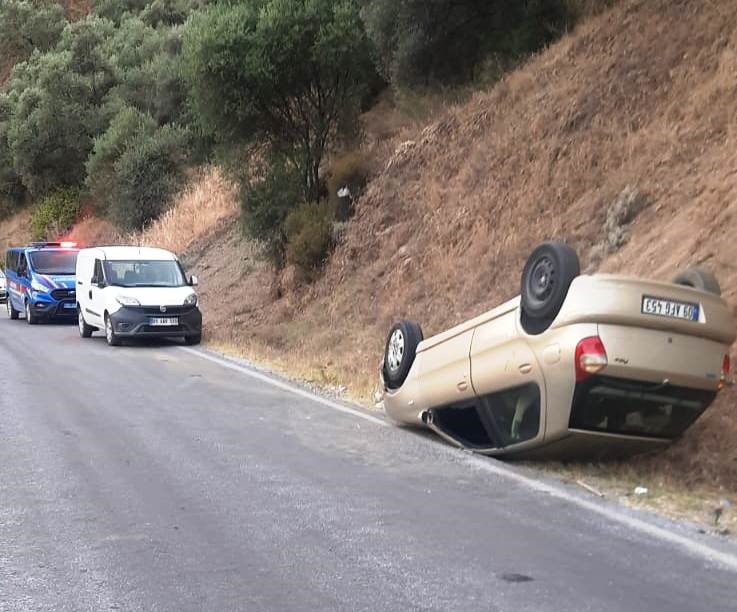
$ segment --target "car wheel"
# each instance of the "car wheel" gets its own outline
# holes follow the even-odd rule
[[[708,270],[699,266],[692,266],[680,272],[674,277],[673,282],[677,284],[692,287],[703,291],[721,296],[721,287],[715,276]]]
[[[10,298],[8,298],[7,304],[7,308],[10,319],[14,320],[18,320],[20,312],[14,308],[10,300]]]
[[[94,328],[88,325],[84,319],[84,317],[81,308],[78,307],[78,325],[80,336],[83,338],[90,338],[94,330]]]
[[[197,345],[201,343],[201,334],[195,334],[197,335],[193,335],[185,336],[184,340],[186,345],[192,346],[193,345]]]
[[[25,314],[26,322],[30,325],[36,325],[38,322],[38,318],[34,315],[30,306],[30,302],[26,301],[25,304]]]
[[[528,333],[540,333],[550,325],[560,311],[571,283],[580,273],[580,266],[578,258],[574,250],[561,241],[547,241],[538,246],[529,257],[523,270],[521,282],[521,302],[523,326]]]
[[[120,338],[115,334],[112,323],[111,318],[107,315],[105,315],[105,333],[107,344],[110,346],[120,346],[121,342]]]
[[[391,389],[399,388],[403,383],[408,375],[415,358],[417,347],[423,338],[423,333],[418,323],[410,320],[400,320],[391,329],[388,335],[385,348],[383,366],[383,373],[386,386]]]

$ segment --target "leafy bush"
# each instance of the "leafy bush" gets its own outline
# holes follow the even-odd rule
[[[75,223],[80,212],[81,204],[81,193],[79,187],[69,187],[56,190],[43,197],[33,211],[31,219],[31,237],[36,240],[49,239],[57,236],[65,231]]]
[[[304,280],[311,281],[315,279],[330,253],[334,244],[333,235],[333,228],[334,216],[330,204],[324,200],[318,203],[311,202],[303,204],[293,210],[288,214],[284,224],[284,229],[287,241],[286,251],[287,261],[295,266]]]
[[[0,5],[0,57],[20,60],[28,58],[34,50],[44,52],[53,48],[56,44],[66,23],[62,6],[58,3],[23,0],[1,0]]]
[[[476,80],[478,69],[487,57],[494,55],[513,58],[535,51],[558,36],[571,22],[566,4],[572,0],[532,0],[525,2],[513,0],[396,0],[369,0],[363,5],[362,13],[369,36],[374,43],[380,68],[385,78],[399,86],[426,86],[434,84],[450,84]]]
[[[262,180],[246,181],[242,189],[241,201],[243,229],[247,235],[264,243],[268,254],[274,263],[279,266],[284,263],[286,237],[283,226],[289,212],[303,201],[303,191],[299,171],[282,156],[275,156],[270,158]]]
[[[352,216],[354,211],[353,205],[365,186],[370,172],[369,161],[365,154],[359,150],[349,152],[335,158],[330,167],[327,185],[330,205],[335,214],[336,220],[343,222]],[[348,195],[341,197],[337,193],[344,188],[347,189]]]
[[[115,189],[110,202],[110,214],[115,223],[127,230],[139,229],[162,213],[171,199],[180,188],[183,178],[183,166],[182,151],[186,150],[187,133],[179,127],[163,126],[150,135],[143,132],[127,143],[123,152],[114,164],[115,182]]]

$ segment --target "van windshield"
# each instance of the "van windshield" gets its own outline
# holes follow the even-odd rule
[[[49,275],[74,275],[76,266],[77,255],[78,251],[60,250],[43,250],[29,253],[32,269],[37,273]]]
[[[125,287],[180,287],[186,285],[186,280],[178,262],[173,260],[108,260],[104,262],[105,275],[107,283],[111,285]]]

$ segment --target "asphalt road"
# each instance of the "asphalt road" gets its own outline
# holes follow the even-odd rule
[[[466,454],[412,432],[367,421],[229,369],[176,346],[163,345],[109,348],[101,337],[81,341],[74,326],[31,326],[2,317],[0,326],[0,610],[214,610],[482,610],[703,611],[736,610],[737,576],[733,569],[601,515],[478,467]]]

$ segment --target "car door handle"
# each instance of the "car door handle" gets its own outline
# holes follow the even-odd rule
[[[461,381],[457,383],[457,387],[458,391],[463,392],[467,390],[468,386],[468,384],[466,380],[461,380]]]
[[[88,295],[89,295],[89,299],[92,299],[92,291],[90,288]]]
[[[521,364],[519,367],[519,371],[523,374],[529,374],[532,370],[532,365],[528,363],[524,363],[526,364]]]

